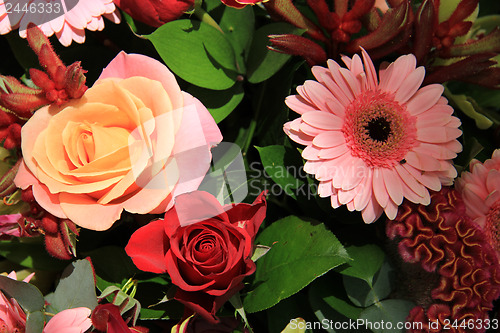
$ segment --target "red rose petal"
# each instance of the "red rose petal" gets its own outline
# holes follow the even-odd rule
[[[165,254],[169,248],[169,243],[164,231],[164,221],[160,219],[151,222],[137,230],[131,237],[125,249],[127,253],[132,259],[135,265],[141,270],[156,273],[162,273],[166,272]]]

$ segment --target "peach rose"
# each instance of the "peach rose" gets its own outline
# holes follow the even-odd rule
[[[22,128],[22,150],[24,161],[15,179],[15,184],[24,189],[32,186],[36,201],[46,210],[57,217],[70,219],[79,226],[97,231],[109,229],[120,217],[122,210],[140,214],[166,212],[176,195],[197,189],[210,165],[211,157],[210,148],[222,140],[221,132],[207,110],[197,99],[181,91],[173,75],[163,64],[149,57],[121,52],[104,70],[97,82],[81,98],[61,106],[51,105],[38,110]]]

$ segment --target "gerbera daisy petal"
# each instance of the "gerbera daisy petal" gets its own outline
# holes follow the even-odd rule
[[[336,191],[334,192],[333,192],[330,198],[332,208],[337,208],[341,206],[340,202],[338,200],[338,192]]]
[[[327,108],[331,113],[340,117],[344,117],[345,115],[345,107],[335,98],[329,98],[326,103]]]
[[[451,184],[457,173],[450,161],[462,148],[456,138],[462,134],[459,129],[460,121],[451,115],[453,111],[442,96],[443,89],[442,85],[432,85],[420,88],[425,72],[422,67],[416,68],[416,60],[413,55],[401,56],[396,62],[380,69],[380,85],[370,56],[362,49],[362,56],[341,57],[348,68],[341,68],[334,60],[328,60],[328,69],[315,66],[312,71],[318,82],[308,81],[296,88],[300,96],[287,98],[287,105],[301,115],[301,119],[285,124],[284,130],[292,140],[306,142],[302,157],[307,160],[303,169],[320,181],[322,197],[330,194],[333,209],[344,203],[349,210],[360,210],[366,223],[374,222],[384,210],[389,219],[395,218],[399,206],[405,197],[415,203],[426,204],[430,202],[429,189],[437,191],[444,184]]]
[[[482,228],[486,237],[486,241],[492,245],[500,258],[500,149],[493,151],[492,158],[482,163],[476,160],[471,161],[470,166],[470,172],[466,172],[462,173],[461,178],[457,180],[456,187],[460,192],[465,203],[467,215],[478,225]]]
[[[355,54],[351,60],[350,66],[346,64],[349,69],[352,73],[355,78],[360,78],[361,75],[362,77],[364,73],[363,64],[361,58],[360,59],[359,55]],[[344,62],[344,57],[343,60]]]
[[[302,116],[302,120],[308,124],[317,128],[325,130],[340,130],[343,125],[343,120],[340,118],[330,113],[318,111],[316,112],[307,112]]]
[[[375,68],[371,59],[364,49],[362,48],[361,48],[364,66],[365,67],[365,71],[367,78],[367,89],[370,90],[375,90],[377,87],[377,76]]]
[[[288,96],[285,100],[285,104],[291,109],[299,114],[303,114],[307,112],[313,111],[317,111],[317,108],[306,101],[302,96],[298,95],[291,95],[293,96]]]
[[[441,171],[441,165],[439,161],[425,153],[418,153],[415,151],[409,151],[405,157],[406,162],[417,169],[425,171]]]
[[[299,130],[310,136],[315,136],[322,132],[322,130],[318,128],[312,126],[304,122],[301,122],[299,128]]]
[[[407,186],[420,197],[424,197],[426,192],[427,193],[428,193],[427,189],[410,174],[404,167],[400,165],[396,165],[394,168],[400,177]]]
[[[335,62],[331,60],[328,60],[327,64],[333,79],[337,84],[337,85],[345,96],[346,96],[349,101],[351,101],[354,99],[354,95],[340,72],[341,67]]]
[[[393,68],[389,73],[383,81],[382,78],[379,86],[382,91],[390,92],[394,92],[400,87],[402,83],[413,70],[414,72],[416,65],[416,60],[414,56],[410,54],[410,55],[401,56],[391,65]]]
[[[345,139],[341,132],[335,131],[328,131],[330,132],[325,132],[321,133],[314,138],[313,140],[313,144],[318,147],[325,148],[335,147],[342,144],[345,144]]]
[[[490,170],[488,173],[486,180],[486,187],[489,192],[492,193],[495,191],[500,191],[500,171],[496,170]]]
[[[339,68],[339,71],[342,76],[348,85],[350,89],[350,90],[354,96],[359,95],[361,92],[361,87],[359,82],[352,72],[344,68]]]
[[[84,29],[97,30],[102,30],[104,27],[103,15],[115,23],[120,23],[120,15],[112,1],[106,0],[87,0],[85,1],[80,1],[72,8],[59,17],[51,19],[52,14],[48,12],[38,13],[37,16],[38,25],[46,36],[51,36],[55,33],[62,45],[66,46],[70,45],[72,41],[82,44],[85,40],[85,33]],[[31,15],[14,15],[18,18],[16,22],[9,21],[9,17],[3,16],[1,12],[5,7],[2,2],[0,5],[0,34],[5,34],[14,29],[20,29],[19,34],[22,38],[26,38],[26,29],[31,20]],[[27,5],[32,4],[34,0],[27,0]]]
[[[422,88],[407,102],[406,106],[411,115],[415,116],[421,113],[426,111],[436,104],[444,90],[444,86],[437,84],[432,84]]]
[[[306,96],[303,95],[305,98],[311,101],[313,105],[317,106],[321,110],[327,110],[326,101],[331,95],[328,89],[324,87],[321,83],[315,81],[309,80],[304,83],[303,88],[303,92]]]
[[[344,145],[340,144],[336,146],[331,148],[324,149],[320,149],[318,156],[321,159],[329,159],[336,158],[348,152],[348,148]]]
[[[349,98],[347,96],[343,91],[335,82],[332,77],[330,72],[323,74],[320,75],[322,79],[323,84],[329,89],[332,94],[344,107],[348,105],[350,102]]]
[[[302,152],[302,156],[304,159],[311,160],[320,160],[320,158],[318,155],[322,150],[317,148],[313,146],[307,146]]]
[[[384,180],[385,186],[390,198],[395,204],[399,206],[403,200],[401,180],[396,173],[388,169],[382,168],[380,170],[382,174]],[[397,208],[396,211],[397,214]]]
[[[357,187],[366,176],[368,172],[368,169],[362,160],[358,159],[351,159],[351,165],[349,166],[345,176],[342,182],[341,189],[347,191]]]
[[[366,206],[362,211],[362,217],[365,223],[371,223],[375,221],[382,215],[383,211],[382,207],[381,206],[377,204],[375,197],[372,195],[368,202]]]
[[[443,160],[447,160],[456,158],[457,154],[453,151],[449,149],[442,145],[437,145],[426,143],[419,143],[421,144],[413,148],[413,152],[414,151],[418,153],[425,153],[430,155],[437,159]]]
[[[357,193],[357,190],[355,189],[351,190],[347,190],[349,191],[342,190],[339,190],[338,195],[338,199],[341,204],[347,204],[353,200]]]
[[[318,195],[323,198],[331,196],[333,194],[333,190],[332,183],[329,181],[322,181],[324,182],[320,182],[318,186]]]
[[[401,85],[397,90],[395,96],[395,100],[401,103],[405,102],[415,94],[420,87],[424,79],[425,71],[424,67],[418,67],[405,79]]]
[[[417,129],[417,139],[423,142],[432,143],[445,143],[453,140],[457,138],[462,134],[461,130],[457,128],[444,127],[427,127],[425,128],[421,128]]]
[[[431,173],[425,173],[419,170],[418,170],[406,163],[403,166],[416,180],[426,187],[434,191],[439,191],[441,188],[441,184],[438,178],[436,177]]]
[[[398,205],[391,200],[389,200],[387,205],[384,209],[384,211],[388,218],[391,220],[395,219],[397,215],[398,209]]]
[[[381,170],[379,168],[375,168],[373,174],[373,189],[374,195],[377,201],[382,208],[386,207],[389,200],[389,196],[387,191],[385,185]]]
[[[420,115],[417,120],[417,125],[419,128],[428,127],[438,127],[443,126],[449,123],[451,112],[450,114],[443,112],[438,112],[437,108],[435,107]]]

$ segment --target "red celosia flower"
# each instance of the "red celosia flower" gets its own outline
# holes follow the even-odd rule
[[[487,312],[493,308],[492,302],[500,296],[500,267],[495,250],[484,240],[485,236],[479,227],[469,219],[465,213],[465,206],[458,191],[444,187],[440,192],[436,192],[431,195],[431,202],[429,206],[418,205],[405,201],[396,219],[387,221],[386,231],[389,238],[397,240],[399,253],[405,262],[419,264],[425,270],[437,274],[439,278],[438,283],[431,292],[432,304],[420,304],[411,311],[407,321],[423,323],[423,329],[409,332],[439,332],[428,325],[437,320],[441,330],[446,323],[452,332],[468,332],[466,328],[454,328],[449,325],[455,321],[467,323],[468,320],[483,320],[489,316]],[[484,332],[484,329],[476,328],[475,332]],[[415,295],[417,300],[419,295]]]

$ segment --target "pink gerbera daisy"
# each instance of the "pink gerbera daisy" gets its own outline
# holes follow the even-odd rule
[[[5,34],[13,30],[18,29],[21,37],[25,38],[28,24],[32,22],[39,26],[46,36],[51,36],[55,33],[62,45],[67,46],[73,42],[82,43],[85,41],[85,29],[93,31],[104,29],[104,23],[103,16],[116,23],[120,23],[120,15],[112,0],[64,0],[60,1],[46,0],[26,0],[22,1],[18,0],[0,0],[0,34]]]
[[[345,56],[341,58],[348,68],[342,68],[333,60],[328,60],[328,68],[316,66],[311,69],[317,81],[308,80],[296,89],[299,94],[287,97],[286,104],[302,116],[285,124],[284,129],[288,136],[296,142],[307,146],[301,154],[307,160],[303,169],[314,176],[319,182],[318,194],[322,197],[330,197],[333,209],[345,204],[350,211],[361,211],[365,223],[372,223],[384,212],[391,220],[396,217],[399,206],[405,198],[415,203],[427,205],[430,201],[428,189],[439,191],[442,184],[451,185],[457,173],[451,161],[462,148],[456,138],[461,135],[459,119],[452,116],[453,110],[442,95],[443,87],[437,83],[420,88],[425,72],[423,67],[416,68],[416,58],[412,55],[401,56],[396,61],[380,71],[380,81],[368,53],[362,50],[363,62],[357,54],[352,59]]]
[[[500,256],[500,148],[493,152],[492,158],[482,163],[476,160],[471,161],[470,166],[471,172],[463,172],[461,176],[457,181],[456,186],[461,193],[465,203],[467,215],[483,229],[490,244],[497,250]]]

